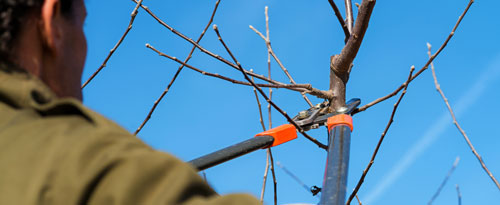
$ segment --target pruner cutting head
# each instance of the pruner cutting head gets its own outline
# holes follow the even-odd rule
[[[326,123],[328,118],[340,114],[350,114],[359,106],[361,102],[359,98],[353,98],[347,102],[345,107],[335,112],[328,113],[329,102],[326,101],[308,109],[303,111],[299,112],[299,114],[293,118],[294,122],[299,126],[305,131],[318,128]]]

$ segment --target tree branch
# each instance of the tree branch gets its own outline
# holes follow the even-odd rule
[[[237,70],[241,69],[236,65],[228,60],[218,55],[211,52],[183,34],[173,28],[158,17],[147,7],[143,5],[141,7],[151,16],[159,23],[168,29],[173,33],[178,36],[190,43],[201,51],[214,58],[224,63]],[[247,70],[243,70],[246,74],[265,81],[275,84],[280,84],[276,81],[274,81],[270,80],[264,76],[255,74],[256,73],[251,73]],[[137,0],[133,0],[131,1],[137,2]]]
[[[288,89],[293,91],[304,92],[318,97],[319,98],[327,99],[333,95],[330,92],[321,90],[314,88],[309,84],[294,84],[296,85],[288,84],[284,84],[277,81],[271,80],[272,84],[256,84],[260,87],[279,88],[283,88]],[[146,47],[154,51],[159,55],[167,58],[183,65],[195,71],[205,75],[217,78],[231,82],[237,84],[249,86],[253,85],[250,83],[237,80],[224,76],[217,74],[207,72],[185,63],[181,61],[175,57],[170,56],[158,50],[151,45],[146,43]],[[252,72],[247,71],[249,74],[255,74]]]
[[[346,22],[349,33],[352,33],[353,25],[354,21],[354,17],[353,13],[352,4],[351,0],[345,0],[346,18]]]
[[[350,71],[353,62],[358,52],[369,24],[369,22],[376,0],[363,0],[361,6],[359,10],[357,19],[352,32],[346,44],[339,55],[335,55],[331,57],[330,70],[331,68],[330,77],[330,90],[333,91],[335,97],[331,100],[331,107],[332,111],[340,108],[345,106],[345,89],[347,82],[349,78]]]
[[[180,65],[180,66],[169,83],[166,88],[160,96],[154,103],[148,114],[141,124],[136,130],[133,135],[137,135],[142,129],[149,120],[156,109],[158,105],[168,92],[175,81],[184,67],[184,65]],[[213,21],[214,18],[217,11],[220,0],[216,0],[215,7],[207,24],[202,32],[198,38],[196,42],[199,43]],[[184,63],[187,63],[191,58],[196,48],[194,45],[193,47],[188,55],[188,56],[184,61]]]
[[[274,203],[276,205],[277,203],[277,182],[274,163],[274,159],[272,153],[271,148],[268,148],[267,153],[266,165],[266,169],[268,169],[268,162],[271,161],[271,167],[270,167],[273,179],[273,183]],[[266,5],[265,9],[266,23],[266,32],[267,38],[270,38],[269,25],[268,7]],[[271,61],[270,54],[268,51],[267,65],[268,63],[268,79],[271,80]],[[273,128],[272,127],[271,108],[271,106],[268,102],[268,111],[269,129]],[[269,99],[272,100],[272,88],[269,88]],[[262,197],[261,201],[263,201],[264,188],[262,191]],[[255,93],[257,96],[257,93],[255,87],[254,88]],[[266,181],[263,182],[263,183],[265,187]],[[267,178],[267,175],[264,177]]]
[[[268,12],[268,8],[266,5],[265,10],[266,22],[266,33],[267,39],[270,39],[269,19]],[[271,80],[271,55],[268,49],[267,54],[268,74],[268,79]],[[272,129],[272,123],[271,106],[268,102],[267,109],[268,107],[268,115],[269,129]],[[269,99],[272,100],[273,92],[272,88],[269,88]]]
[[[411,81],[412,81],[417,77],[424,71],[426,70],[433,61],[441,52],[447,45],[448,43],[454,35],[456,30],[460,24],[462,20],[467,13],[469,9],[474,2],[474,0],[470,0],[467,6],[461,15],[453,28],[451,32],[443,43],[435,54],[434,53],[431,57],[421,69],[413,76],[412,75]],[[361,107],[352,113],[354,114],[364,111],[369,108],[394,96],[398,93],[404,88],[404,84],[400,85],[396,90],[389,94],[383,97],[377,99]]]
[[[499,183],[494,176],[487,167],[482,158],[478,153],[473,145],[470,140],[468,136],[462,128],[456,119],[454,112],[449,103],[447,99],[438,82],[435,71],[433,63],[431,63],[431,68],[435,86],[437,90],[443,99],[450,114],[453,120],[453,123],[457,128],[462,135],[465,140],[473,153],[481,165],[483,169],[494,183],[500,191],[500,185]],[[431,59],[431,45],[428,43],[427,45],[429,50],[428,54]]]
[[[412,66],[407,80],[405,83],[405,86],[403,91],[398,100],[394,105],[389,121],[381,136],[369,162],[358,182],[354,190],[349,197],[349,198],[346,204],[349,205],[359,190],[364,181],[364,180],[373,164],[376,157],[383,141],[387,133],[393,122],[394,117],[398,107],[406,92],[411,79],[411,77],[415,68],[416,67]]]
[[[139,8],[142,4],[143,0],[138,1],[140,2],[136,2],[137,4],[131,14],[131,19],[130,19],[128,27],[119,40],[115,45],[110,51],[108,55],[105,59],[101,65],[81,87],[81,89],[85,88],[97,75],[106,65],[109,60],[114,53],[124,40],[132,28],[132,26],[138,13]]]
[[[261,203],[263,203],[263,200],[265,192],[267,182],[267,178],[270,165],[269,162],[269,153],[267,150],[266,158],[266,162],[265,171],[263,177],[263,183],[262,185],[260,199]]]
[[[328,0],[334,12],[336,17],[337,17],[338,21],[340,24],[344,32],[345,36],[345,41],[346,43],[350,36],[350,33],[347,27],[340,11],[336,5],[333,0]]]
[[[160,19],[147,7],[143,5],[140,6],[156,20],[162,25],[168,29],[172,32],[190,43],[201,51],[214,58],[230,66],[237,70],[241,69],[236,65],[225,59],[220,56],[213,53],[204,48],[194,41],[173,28]],[[327,99],[332,98],[333,95],[328,91],[322,91],[314,88],[309,91],[305,93],[313,95],[319,98]],[[283,83],[276,81],[270,79],[262,75],[260,75],[247,71],[249,70],[244,70],[242,71],[246,74],[273,84],[283,84]],[[137,0],[131,0],[133,1],[137,3]]]
[[[251,25],[249,27],[260,36],[264,40],[269,53],[275,60],[286,75],[289,79],[291,84],[296,84],[296,83],[285,67],[276,55],[272,48],[271,43],[269,36],[266,37],[260,32]],[[265,9],[266,21],[266,33],[269,34],[268,17],[268,8],[266,5]],[[314,106],[304,93],[301,93],[301,94],[310,107]]]
[[[355,195],[357,196],[355,196],[357,200],[359,205],[362,205],[362,203],[359,198],[357,194]]]
[[[271,148],[268,148],[267,150],[266,161],[265,172],[264,172],[262,189],[261,190],[260,201],[263,202],[263,197],[264,197],[267,180],[268,173],[270,166],[271,166],[269,161],[270,161],[271,156],[270,151],[271,153]],[[253,91],[255,95],[258,107],[260,119],[260,123],[263,129],[263,131],[266,131],[266,128],[263,119],[263,115],[261,107],[261,104],[259,99],[258,94],[255,88],[253,88]],[[272,170],[273,178],[275,178],[275,176],[274,169]],[[276,187],[276,180],[274,186]]]
[[[269,158],[271,162],[271,167],[270,167],[272,174],[273,180],[273,184],[274,200],[274,204],[277,205],[277,180],[275,172],[274,159],[273,155],[272,154],[271,148],[268,148]]]
[[[269,98],[258,85],[257,85],[250,79],[248,75],[244,70],[241,65],[234,56],[221,37],[217,27],[218,26],[214,25],[214,29],[221,43],[224,47],[233,60],[238,66],[239,69],[242,73],[245,79],[252,84],[252,86],[258,90],[262,97],[264,97],[268,103],[269,103],[279,112],[286,118],[288,122],[295,126],[296,129],[307,139],[314,143],[319,147],[326,150],[327,146],[323,144],[314,138],[313,138],[306,133],[305,133],[303,129],[298,126],[292,119],[292,118],[288,116],[286,112],[285,112],[272,101]]]

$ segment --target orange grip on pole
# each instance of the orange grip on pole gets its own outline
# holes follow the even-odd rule
[[[333,116],[329,118],[328,117],[327,123],[328,129],[330,132],[332,128],[337,125],[344,125],[348,126],[351,130],[352,133],[353,129],[353,121],[351,116],[346,114],[340,114],[338,115]]]
[[[269,130],[263,132],[256,135],[255,137],[268,135],[266,136],[272,136],[274,139],[274,143],[270,146],[273,147],[279,145],[297,138],[296,127],[290,124],[285,124]]]

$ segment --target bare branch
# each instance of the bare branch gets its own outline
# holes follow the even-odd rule
[[[270,165],[269,160],[269,152],[267,152],[266,159],[266,163],[265,170],[263,178],[263,184],[261,190],[260,201],[263,202],[263,200],[265,192],[267,182],[267,178]]]
[[[279,88],[283,88],[295,91],[301,92],[305,92],[312,95],[319,97],[317,98],[322,98],[327,99],[333,95],[330,92],[318,90],[319,89],[314,88],[309,84],[294,84],[296,85],[288,84],[284,84],[277,81],[271,80],[274,84],[256,84],[260,87]],[[237,80],[224,76],[217,74],[207,72],[185,63],[181,61],[175,57],[170,56],[158,50],[151,45],[146,43],[146,47],[154,51],[159,55],[167,58],[183,65],[195,71],[205,75],[217,78],[231,82],[237,84],[249,86],[253,85],[250,83]],[[247,72],[253,74],[253,72]]]
[[[271,162],[271,169],[273,180],[273,184],[274,200],[274,204],[277,205],[277,180],[275,172],[274,162],[274,158],[272,154],[270,147],[268,150],[269,156],[269,158]]]
[[[354,190],[351,194],[346,204],[349,205],[352,200],[355,196],[359,190],[364,181],[365,177],[366,177],[368,172],[372,166],[380,148],[383,141],[387,133],[393,122],[394,117],[398,107],[401,101],[406,93],[408,86],[411,81],[410,81],[415,68],[416,67],[412,66],[407,80],[405,83],[405,86],[403,91],[398,100],[394,105],[389,121],[381,136],[369,162],[357,184]]]
[[[461,15],[453,28],[451,32],[441,46],[436,53],[431,56],[431,57],[421,69],[413,76],[412,76],[411,80],[413,80],[429,67],[430,63],[436,58],[447,45],[448,43],[454,35],[456,30],[460,24],[462,20],[467,13],[469,9],[474,2],[474,0],[470,0],[467,6]],[[361,107],[353,113],[353,115],[360,112],[364,111],[369,108],[394,96],[398,93],[404,88],[404,84],[400,85],[396,90],[389,94],[383,97],[377,99]]]
[[[457,156],[454,162],[452,167],[448,172],[446,176],[442,182],[433,196],[428,203],[430,205],[432,204],[434,200],[438,197],[441,191],[446,184],[448,180],[452,174],[453,172],[456,168],[460,160],[461,159]]]
[[[236,65],[218,55],[215,54],[202,47],[196,42],[181,33],[160,19],[147,7],[143,5],[141,5],[142,8],[156,20],[162,25],[168,29],[172,32],[190,43],[201,51],[214,58],[230,66],[237,70],[241,69]],[[309,91],[305,93],[313,95],[319,98],[328,99],[332,98],[334,96],[328,91],[322,91],[314,88]],[[283,83],[276,81],[270,79],[264,76],[249,72],[248,70],[244,70],[242,71],[246,74],[273,84],[283,84]],[[132,0],[132,1],[137,2],[136,0]]]
[[[214,25],[214,29],[221,43],[224,47],[235,63],[237,64],[240,71],[243,75],[247,81],[251,83],[253,87],[257,89],[261,95],[265,98],[267,102],[271,104],[273,108],[274,108],[279,112],[286,118],[288,122],[295,126],[296,129],[305,137],[309,140],[317,145],[317,146],[326,150],[327,146],[323,144],[314,138],[313,138],[306,133],[305,133],[303,129],[298,126],[286,112],[285,112],[272,101],[269,98],[258,85],[254,84],[256,83],[250,79],[248,75],[244,70],[241,65],[234,56],[221,37],[217,27],[218,26]]]
[[[267,180],[268,171],[271,165],[271,169],[273,180],[274,205],[275,204],[277,204],[277,183],[276,176],[274,168],[274,160],[272,154],[271,148],[268,148],[267,152],[266,161],[266,170],[264,176],[263,182],[263,186],[261,192],[261,202],[263,202],[264,192],[265,194],[265,188]],[[265,9],[266,23],[266,33],[268,39],[269,37],[269,25],[268,8],[266,5]],[[268,111],[269,129],[273,128],[272,127],[271,108],[271,106],[268,102]],[[268,79],[271,80],[271,66],[270,55],[268,51],[268,57],[267,61],[268,65]],[[269,88],[269,99],[272,99],[272,88]],[[258,95],[256,90],[254,86],[254,91],[255,95],[258,100]],[[259,108],[261,119],[263,123],[262,116],[262,112],[260,108]],[[264,124],[262,124],[264,132],[266,130]],[[271,161],[271,164],[268,162]],[[252,80],[254,80],[253,77]]]
[[[268,148],[267,151],[265,172],[263,178],[263,185],[261,191],[260,201],[263,202],[263,199],[265,191],[267,180],[268,173],[270,166],[271,168],[272,175],[273,177],[274,191],[275,205],[277,202],[277,182],[275,174],[274,165],[274,160],[272,154],[271,148]],[[254,94],[255,94],[259,110],[260,117],[260,121],[264,132],[265,130],[266,132],[265,124],[264,126],[262,111],[260,101],[256,90],[254,87]],[[271,160],[271,165],[270,163]]]
[[[265,191],[267,180],[268,173],[270,166],[271,168],[273,179],[274,187],[275,205],[277,202],[277,197],[276,199],[277,193],[276,194],[277,188],[277,183],[274,168],[274,160],[272,156],[272,152],[270,147],[267,150],[265,172],[263,178],[263,185],[261,191],[260,201],[263,202],[263,199]],[[254,87],[254,94],[255,94],[259,110],[260,118],[260,122],[264,131],[266,131],[265,125],[264,124],[261,106],[256,89]],[[270,165],[270,159],[272,163]]]
[[[263,202],[263,197],[264,197],[267,180],[268,173],[270,166],[273,166],[272,171],[273,179],[274,191],[275,205],[277,202],[277,183],[274,168],[274,164],[272,165],[269,162],[272,157],[272,153],[271,148],[268,148],[266,158],[266,163],[265,172],[263,178],[263,185],[261,191],[260,201]],[[266,131],[266,129],[263,120],[263,116],[261,107],[257,92],[254,86],[254,93],[256,97],[259,107],[260,120],[264,131]],[[269,37],[269,25],[268,8],[266,5],[265,9],[266,23],[266,33],[268,39]],[[271,107],[269,103],[268,102],[268,107],[269,115],[268,113],[269,121],[269,129],[273,128],[272,127],[271,114]],[[268,79],[271,80],[271,70],[270,55],[268,51],[268,70],[269,74]],[[271,100],[272,96],[272,88],[269,88],[269,97]],[[254,80],[253,77],[252,80]]]
[[[265,9],[266,23],[266,31],[267,39],[270,39],[269,19],[268,12],[268,8],[266,5]],[[267,52],[268,56],[267,55],[268,73],[268,79],[271,80],[271,55],[268,50]],[[267,109],[268,107],[268,115],[269,129],[272,129],[272,124],[271,105],[268,103]],[[269,99],[272,100],[272,96],[273,92],[272,88],[269,88]]]
[[[260,120],[259,119],[261,126],[262,124],[263,131],[267,131],[266,130],[265,124],[263,120],[263,115],[261,107],[261,104],[259,99],[258,94],[255,88],[253,88],[253,91],[255,95],[256,99],[256,100],[258,107],[259,112]],[[253,81],[253,76],[252,79]]]
[[[266,5],[265,9],[266,21],[266,33],[268,36],[266,37],[262,36],[264,35],[256,29],[251,25],[249,27],[260,36],[265,42],[266,46],[268,50],[268,53],[272,55],[272,56],[286,75],[289,79],[291,84],[296,84],[296,83],[285,67],[276,55],[272,48],[271,43],[269,36],[269,31],[268,20],[269,19],[268,14],[268,8]],[[304,93],[301,93],[301,94],[310,107],[314,106]]]
[[[356,198],[358,202],[359,205],[363,205],[362,204],[357,194],[356,193]]]
[[[346,43],[350,36],[350,33],[340,11],[336,5],[333,0],[328,0],[331,6],[334,11],[336,18],[337,16],[338,21],[340,24],[344,32],[345,36],[345,41]]]
[[[363,0],[361,6],[359,10],[357,19],[351,34],[346,44],[339,55],[332,56],[330,66],[331,70],[330,75],[330,90],[333,91],[335,98],[332,99],[331,104],[331,109],[336,110],[340,108],[345,106],[345,87],[349,78],[351,67],[352,69],[352,64],[358,52],[369,24],[370,19],[376,0]]]
[[[265,13],[266,29],[266,36],[268,40],[270,39],[270,35],[269,22],[269,18],[268,11],[269,7],[267,6],[265,6]]]
[[[134,9],[131,14],[131,18],[129,22],[129,24],[126,30],[123,34],[119,40],[115,45],[110,51],[108,55],[105,59],[101,65],[91,76],[81,87],[82,89],[88,85],[92,80],[92,79],[96,77],[99,72],[104,68],[111,57],[124,40],[132,28],[132,26],[138,13],[138,10],[139,8],[142,4],[143,0],[140,0]]]
[[[158,105],[164,97],[168,92],[175,81],[184,67],[184,65],[181,65],[176,72],[170,82],[167,86],[166,88],[160,96],[154,103],[148,114],[141,124],[136,130],[133,135],[137,135],[142,129],[149,120],[156,109]],[[198,38],[196,42],[199,43],[213,21],[214,18],[217,11],[218,6],[221,0],[217,0],[215,4],[215,7],[207,24],[202,32]],[[194,45],[193,47],[188,55],[188,56],[184,61],[184,63],[187,63],[191,58],[196,48]]]
[[[363,0],[359,12],[356,22],[353,29],[352,34],[347,43],[341,52],[338,59],[333,63],[332,68],[335,72],[344,73],[348,72],[353,61],[356,56],[358,51],[360,47],[369,24],[370,19],[376,0]]]
[[[482,158],[478,153],[473,145],[470,140],[468,136],[462,128],[456,119],[454,112],[449,103],[449,102],[441,88],[440,84],[438,82],[435,71],[433,63],[431,63],[431,67],[432,73],[434,79],[434,83],[438,92],[439,92],[444,101],[449,112],[453,120],[453,123],[457,128],[464,138],[471,150],[478,160],[481,165],[483,169],[486,173],[491,179],[500,191],[500,185],[499,183],[494,176],[487,167]],[[431,53],[431,45],[428,43],[427,45],[429,50],[428,53],[430,58],[432,58]]]
[[[253,30],[257,34],[265,41],[267,47],[267,44],[269,41],[263,34],[251,25],[249,25],[249,28]]]
[[[151,16],[159,23],[168,29],[173,33],[178,36],[190,43],[201,51],[214,58],[232,67],[237,70],[241,69],[236,65],[228,60],[218,55],[211,52],[200,45],[196,42],[191,39],[173,28],[158,17],[147,7],[143,5],[141,7]],[[255,74],[256,73],[251,73],[247,70],[243,70],[246,74],[265,81],[275,84],[280,84],[276,81],[274,81],[270,80],[264,76]],[[133,0],[131,1],[137,2],[137,0]]]
[[[345,0],[346,18],[346,22],[349,33],[352,33],[353,25],[354,21],[354,17],[353,13],[352,4],[351,0]]]

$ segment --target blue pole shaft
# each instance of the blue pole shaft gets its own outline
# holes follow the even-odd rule
[[[332,128],[329,133],[329,140],[327,161],[321,194],[320,205],[345,205],[347,180],[350,148],[350,139],[351,131],[349,127],[344,125],[339,125]]]

